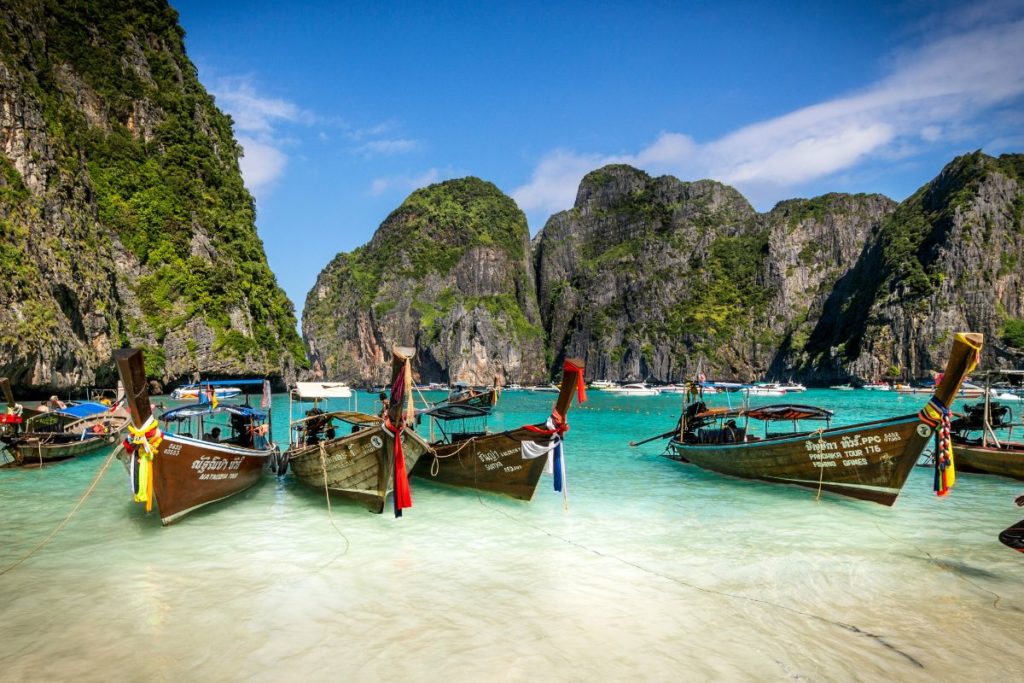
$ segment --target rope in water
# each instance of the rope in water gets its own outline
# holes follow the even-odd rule
[[[760,598],[735,594],[697,585],[651,569],[640,564],[609,553],[603,552],[559,535],[543,528],[525,521],[486,503],[478,494],[478,500],[484,507],[501,514],[515,522],[534,529],[550,537],[600,557],[614,560],[649,574],[693,590],[730,599],[750,602],[796,614],[844,629],[848,631],[871,639],[904,658],[918,668],[926,668],[919,660],[890,643],[882,636],[862,629],[855,625],[835,620],[810,612]]]
[[[932,555],[915,544],[911,541],[902,540],[894,537],[881,528],[877,522],[874,523],[877,529],[884,535],[895,542],[909,545],[917,551],[926,557],[929,562],[946,571],[950,571],[950,569],[944,565]],[[950,572],[979,590],[994,596],[993,609],[1000,609],[998,605],[1002,598],[999,594],[976,583],[965,576],[957,572]]]
[[[82,506],[86,500],[93,491],[102,477],[105,473],[119,450],[120,446],[112,451],[92,481],[71,511],[67,515],[53,530],[47,537],[20,559],[11,565],[0,571],[0,577],[23,563],[48,544],[58,532],[62,530]]]
[[[351,543],[347,536],[338,528],[333,518],[328,482],[327,478],[326,459],[327,454],[323,440],[319,444],[319,458],[323,476],[324,488],[329,520],[332,526],[335,530],[345,541],[346,545],[344,551],[330,560],[328,564],[345,555],[350,549]]]

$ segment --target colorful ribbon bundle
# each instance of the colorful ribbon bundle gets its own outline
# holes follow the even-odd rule
[[[122,444],[126,452],[131,458],[130,474],[134,501],[146,504],[146,511],[150,512],[152,508],[153,492],[153,472],[152,461],[162,440],[162,433],[154,416],[151,415],[145,424],[139,429],[130,424],[128,426],[130,437],[125,439]]]
[[[947,496],[955,482],[955,469],[952,444],[950,436],[951,411],[942,403],[934,395],[917,416],[920,420],[934,429],[936,437],[936,445],[934,457],[935,471],[933,489],[938,496]]]

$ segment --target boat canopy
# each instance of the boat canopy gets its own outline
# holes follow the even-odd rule
[[[57,410],[51,410],[50,412],[62,414],[81,419],[106,412],[110,410],[110,406],[95,402],[79,402],[81,403],[69,404],[64,408]]]
[[[745,415],[755,419],[770,421],[783,420],[787,421],[800,420],[829,420],[833,417],[834,413],[828,410],[805,405],[778,404],[749,409],[745,411]]]
[[[830,420],[835,414],[831,411],[811,406],[790,404],[773,404],[771,405],[745,409],[739,408],[732,409],[726,408],[711,408],[697,413],[691,417],[705,419],[747,417],[767,421],[822,420]]]
[[[365,413],[354,411],[331,411],[329,412],[317,411],[313,413],[292,422],[293,426],[310,420],[336,418],[346,423],[362,427],[379,425],[382,421],[381,417]]]
[[[245,418],[249,418],[261,421],[266,419],[266,413],[247,406],[219,404],[215,409],[210,402],[191,404],[164,412],[159,418],[165,421],[178,421],[196,417],[224,413]]]
[[[340,398],[349,398],[353,395],[350,387],[343,383],[301,382],[297,382],[292,392],[297,398],[306,400],[317,399]]]
[[[482,417],[489,415],[490,410],[476,406],[465,404],[442,404],[435,407],[420,412],[421,415],[427,415],[434,418],[445,421]]]

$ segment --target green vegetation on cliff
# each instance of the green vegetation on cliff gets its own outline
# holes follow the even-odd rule
[[[144,269],[133,287],[145,320],[124,322],[125,330],[112,315],[107,322],[123,340],[151,333],[161,343],[167,333],[198,317],[216,333],[215,348],[244,361],[247,354],[265,355],[275,365],[282,350],[304,367],[306,354],[296,330],[294,311],[267,264],[261,241],[255,232],[255,205],[241,178],[237,158],[241,152],[233,137],[230,118],[219,111],[198,80],[196,70],[185,54],[177,13],[162,0],[117,1],[95,0],[30,2],[14,0],[14,17],[25,30],[41,14],[46,17],[38,33],[5,29],[0,40],[0,55],[7,66],[21,71],[20,79],[42,105],[49,143],[61,172],[71,179],[86,171],[101,225],[112,229],[123,247],[135,255]],[[7,181],[0,189],[0,199],[8,202],[29,200],[12,179],[7,160],[0,167]],[[241,310],[250,327],[248,335],[231,328],[230,311]],[[4,262],[10,258],[5,239]]]
[[[307,299],[302,324],[315,362],[323,366],[328,376],[367,379],[373,374],[365,350],[394,343],[417,344],[428,372],[441,372],[435,379],[459,377],[461,373],[500,372],[489,366],[500,363],[502,373],[531,378],[539,374],[544,342],[535,301],[527,251],[528,229],[525,217],[513,201],[491,183],[470,177],[438,183],[415,191],[385,219],[369,243],[346,254],[339,254],[322,272]],[[537,356],[524,361],[517,357],[520,352]],[[487,360],[474,361],[482,347]]]

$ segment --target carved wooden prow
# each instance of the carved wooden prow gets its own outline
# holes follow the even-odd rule
[[[563,370],[562,380],[559,395],[555,405],[555,410],[565,419],[570,408],[574,397],[577,391],[577,382],[582,381],[584,365],[582,360],[576,359],[566,359],[565,364],[574,368],[578,368],[579,372]]]
[[[126,401],[134,426],[139,429],[146,423],[151,415],[151,407],[145,373],[143,353],[140,349],[119,349],[114,351],[114,357],[121,380],[124,386]]]
[[[9,378],[3,376],[0,380],[0,391],[2,391],[8,407],[14,408],[16,404],[13,395]]]
[[[411,360],[415,353],[415,349],[411,347],[395,346],[392,351],[391,394],[389,409],[389,418],[393,424],[397,426],[413,420],[414,410],[413,405]]]

